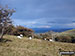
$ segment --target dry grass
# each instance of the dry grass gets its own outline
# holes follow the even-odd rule
[[[6,42],[5,40],[2,42],[0,42],[0,56],[59,56],[59,52],[58,49],[61,48],[66,51],[70,51],[75,50],[75,44],[68,43],[54,42],[50,42],[42,40],[36,39],[29,40],[28,38],[19,39],[15,37],[17,36],[11,36],[7,35],[3,37],[8,40]]]

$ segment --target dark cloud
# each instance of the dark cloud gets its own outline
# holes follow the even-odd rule
[[[75,21],[73,21],[71,22],[75,23]]]
[[[14,21],[15,22],[17,22],[14,24],[19,24],[23,25],[27,23],[28,27],[34,27],[33,26],[37,27],[38,25],[42,25],[39,27],[44,27],[44,26],[48,27],[48,24],[51,28],[51,26],[54,27],[55,26],[56,27],[62,25],[64,28],[64,25],[66,25],[70,24],[70,26],[73,21],[74,23],[73,18],[75,18],[75,0],[0,0],[0,2],[2,5],[9,4],[7,5],[11,8],[16,8],[16,12],[12,17]],[[33,23],[34,21],[35,23],[36,24]],[[32,26],[31,25],[32,23]]]

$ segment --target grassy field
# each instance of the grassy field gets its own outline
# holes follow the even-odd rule
[[[2,42],[0,42],[0,56],[59,56],[59,50],[57,49],[61,48],[63,50],[67,51],[71,51],[75,50],[75,44],[69,43],[53,42],[51,42],[38,39],[34,39],[30,40],[27,38],[19,39],[15,36],[11,36],[7,35],[5,36],[4,37],[4,41]]]

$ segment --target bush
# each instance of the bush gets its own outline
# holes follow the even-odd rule
[[[35,34],[34,37],[38,39],[43,39],[44,40],[46,38],[48,40],[53,36],[47,32],[45,33]]]
[[[22,26],[18,26],[14,27],[13,25],[11,26],[10,26],[7,28],[6,29],[5,34],[12,35],[17,35],[15,36],[22,34],[24,36],[29,37],[27,36],[32,36],[32,35],[34,31],[31,29],[26,28]]]
[[[42,35],[41,37],[40,34],[34,34],[34,38],[38,39],[42,39]]]
[[[14,28],[16,31],[16,28],[12,25],[10,25],[10,26],[6,28],[5,32],[6,33],[4,34],[13,35]]]
[[[73,33],[69,33],[71,34],[67,34],[71,37],[72,40],[72,43],[75,43],[75,34]]]
[[[72,42],[72,38],[70,36],[66,35],[60,35],[55,37],[55,41],[61,42],[65,42],[70,43]]]

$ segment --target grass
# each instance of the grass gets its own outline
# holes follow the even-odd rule
[[[71,51],[75,50],[75,44],[69,43],[55,42],[51,42],[38,39],[34,39],[30,40],[27,38],[26,37],[22,39],[18,39],[16,36],[12,36],[6,35],[4,37],[4,41],[2,42],[0,42],[0,56],[59,56],[59,50],[58,49],[60,48],[66,51]],[[64,54],[64,56],[65,56],[65,55]]]

